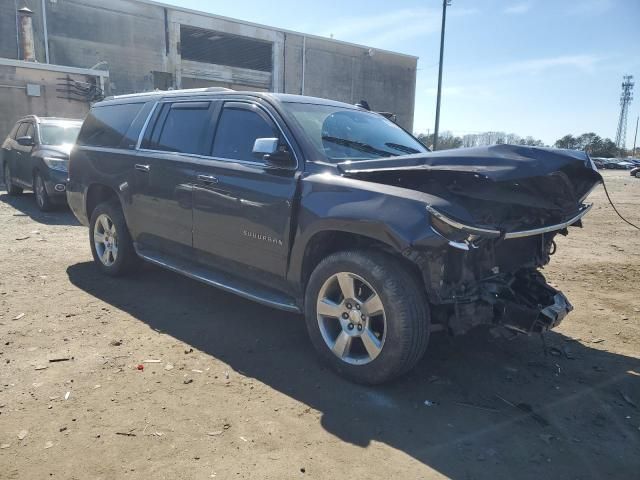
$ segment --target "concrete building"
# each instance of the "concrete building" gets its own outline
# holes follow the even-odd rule
[[[83,90],[91,85],[103,86],[105,95],[121,94],[159,89],[223,86],[239,90],[260,90],[310,95],[353,103],[365,98],[374,110],[396,113],[399,124],[410,130],[413,124],[417,57],[270,27],[167,5],[146,0],[4,0],[0,4],[0,82],[8,81],[7,74],[14,73],[11,81],[19,82],[9,63],[32,57],[39,65],[50,64],[56,69],[72,67],[85,77],[73,88]],[[0,135],[5,135],[7,124],[24,113],[56,115],[59,101],[75,102],[46,86],[40,91],[57,100],[49,103],[47,112],[21,111],[12,101],[10,110],[5,97],[10,88],[0,88]],[[24,6],[32,11],[33,45],[24,45],[21,17],[26,11],[16,14]]]

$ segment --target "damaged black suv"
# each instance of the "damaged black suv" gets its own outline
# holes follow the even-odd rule
[[[590,207],[584,200],[601,179],[589,157],[583,152],[506,145],[432,152],[399,126],[376,113],[338,102],[293,95],[201,89],[113,97],[93,106],[71,154],[67,200],[78,219],[90,228],[90,246],[96,265],[108,275],[123,275],[142,259],[280,310],[304,313],[311,340],[321,357],[336,370],[354,381],[373,384],[387,381],[411,369],[425,352],[431,330],[460,334],[479,324],[500,325],[521,333],[542,332],[556,326],[572,308],[563,294],[547,285],[539,270],[555,251],[554,237],[577,225]]]

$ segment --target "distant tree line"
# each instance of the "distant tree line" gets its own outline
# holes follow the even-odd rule
[[[543,142],[530,136],[525,137],[521,137],[515,134],[495,131],[491,131],[474,134],[468,134],[461,136],[457,136],[449,131],[444,131],[439,136],[437,150],[441,150],[465,147],[485,146],[499,144],[525,145],[532,146],[544,146]],[[430,147],[433,145],[434,135],[418,134],[417,137],[422,143]]]
[[[483,146],[503,144],[534,146],[546,146],[542,141],[531,136],[522,137],[515,134],[496,131],[491,131],[474,134],[468,134],[461,136],[456,136],[450,131],[444,131],[439,136],[437,150],[456,149],[454,148]],[[580,150],[587,152],[593,157],[604,157],[611,158],[630,154],[632,152],[620,151],[612,140],[608,138],[603,138],[591,132],[575,136],[569,134],[557,140],[553,146],[557,148]],[[421,133],[416,136],[421,142],[431,148],[433,145],[434,135]]]
[[[590,133],[585,133],[576,137],[570,134],[566,135],[555,142],[554,147],[561,148],[586,151],[591,157],[601,157],[612,158],[623,154],[626,152],[620,152],[613,141],[608,138],[603,138],[592,132]]]

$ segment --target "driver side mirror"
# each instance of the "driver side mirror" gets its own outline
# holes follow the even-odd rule
[[[35,144],[33,137],[29,136],[21,136],[16,139],[19,145],[24,146],[34,146]]]
[[[279,138],[257,138],[254,143],[253,149],[252,151],[254,156],[261,158],[270,166],[281,168],[289,168],[293,166],[292,157],[291,153],[284,144],[281,144]]]

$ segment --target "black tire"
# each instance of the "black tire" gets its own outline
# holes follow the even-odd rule
[[[44,180],[39,172],[35,172],[33,179],[33,190],[37,206],[43,212],[48,212],[53,210],[54,206],[46,190]]]
[[[111,200],[99,204],[91,213],[89,233],[90,246],[94,261],[100,270],[110,276],[121,276],[135,269],[139,264],[140,260],[135,251],[131,237],[120,205],[117,200]],[[117,247],[117,254],[108,256],[109,260],[113,260],[112,263],[106,262],[101,259],[101,254],[104,250],[99,253],[94,238],[96,231],[96,225],[102,216],[106,216],[114,228],[113,234],[109,234],[109,238],[115,238],[115,243]],[[98,233],[105,230],[102,226],[98,226]]]
[[[419,279],[396,258],[383,252],[364,250],[353,250],[335,253],[321,261],[312,273],[308,283],[305,295],[305,317],[308,331],[314,346],[323,360],[338,373],[355,382],[365,384],[380,384],[396,378],[409,371],[423,356],[429,340],[430,316],[427,299]],[[379,354],[364,364],[354,364],[344,360],[334,353],[323,336],[319,323],[317,312],[317,302],[324,284],[335,275],[342,272],[354,274],[367,282],[380,297],[386,318],[385,334]]]
[[[12,182],[11,170],[8,161],[4,165],[4,182],[6,186],[7,192],[10,196],[15,196],[19,195],[23,193],[23,189],[14,185]]]

